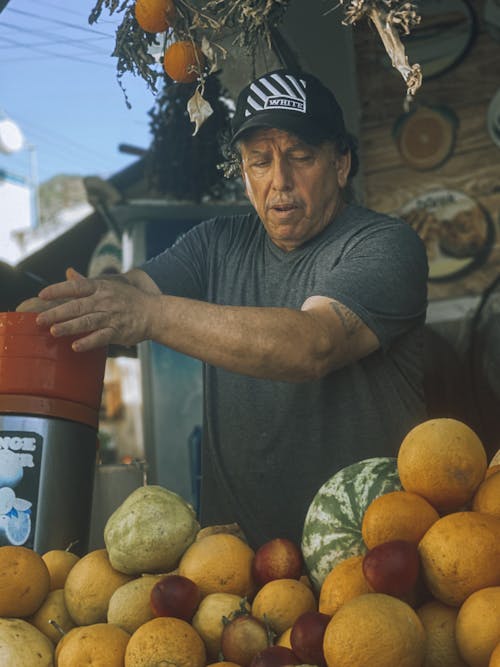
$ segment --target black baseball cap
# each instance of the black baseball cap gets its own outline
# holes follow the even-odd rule
[[[308,73],[295,70],[279,69],[264,74],[245,87],[238,96],[235,113],[232,122],[231,145],[250,129],[261,127],[277,128],[294,134],[308,143],[315,144],[327,139],[335,140],[347,135],[342,110],[333,93],[314,76]]]

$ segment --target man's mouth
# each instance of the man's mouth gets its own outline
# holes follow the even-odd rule
[[[291,203],[282,203],[280,204],[273,204],[270,208],[279,212],[287,212],[293,210],[298,207],[295,204]]]

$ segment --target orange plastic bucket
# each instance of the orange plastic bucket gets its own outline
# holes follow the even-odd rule
[[[52,398],[79,403],[96,410],[100,408],[106,359],[106,349],[102,348],[86,352],[74,352],[71,347],[74,337],[54,338],[47,329],[42,329],[36,325],[36,313],[2,312],[0,316],[0,395],[5,394],[25,395]]]

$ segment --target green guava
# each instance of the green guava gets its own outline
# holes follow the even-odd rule
[[[124,574],[167,573],[176,567],[183,553],[194,540],[200,528],[193,507],[178,494],[158,485],[147,485],[134,490],[123,502],[108,519],[104,531],[104,540],[112,567]]]

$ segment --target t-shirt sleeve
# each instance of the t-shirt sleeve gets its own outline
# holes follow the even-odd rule
[[[315,288],[318,295],[331,297],[342,303],[360,317],[378,337],[382,348],[387,348],[394,339],[426,320],[428,264],[424,245],[414,230],[405,223],[396,219],[388,218],[351,240],[339,261],[329,270],[325,271]]]
[[[166,249],[161,253],[142,264],[139,268],[148,274],[164,294],[201,300],[205,299],[209,239],[210,235],[209,227],[212,221],[207,221],[199,224],[178,238],[172,246]]]

